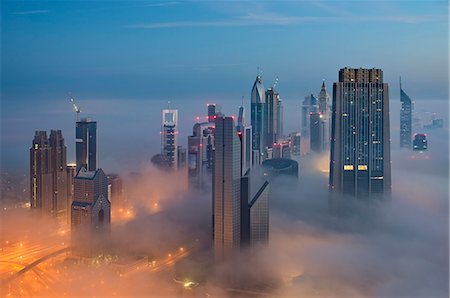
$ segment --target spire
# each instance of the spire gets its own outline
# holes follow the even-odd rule
[[[324,91],[326,90],[325,84],[325,80],[323,80],[321,89]]]
[[[400,90],[402,90],[401,77],[402,76],[399,76],[399,80]]]

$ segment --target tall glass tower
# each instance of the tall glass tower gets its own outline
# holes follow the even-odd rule
[[[215,160],[213,176],[213,221],[214,245],[215,257],[217,261],[224,260],[236,250],[240,248],[240,232],[241,224],[240,220],[241,212],[240,203],[241,179],[241,145],[239,137],[237,133],[233,117],[217,116],[215,123]]]
[[[339,81],[334,83],[333,88],[331,148],[330,169],[330,179],[329,186],[331,191],[358,197],[363,197],[390,192],[391,182],[389,107],[388,84],[383,82],[383,73],[381,69],[362,69],[344,68],[339,71]]]
[[[265,95],[265,90],[262,84],[262,79],[260,75],[258,75],[254,83],[251,93],[251,124],[253,132],[253,150],[259,150],[259,154],[263,154],[265,142],[264,137],[266,133],[265,128],[265,104],[266,100]]]
[[[412,135],[412,102],[409,96],[403,91],[401,83],[401,77],[400,80],[400,99],[401,103],[400,118],[400,147],[411,149]]]
[[[82,167],[89,171],[95,171],[97,167],[96,161],[97,157],[96,142],[96,138],[97,122],[92,120],[88,118],[82,118],[81,121],[76,122],[76,159],[77,173]]]

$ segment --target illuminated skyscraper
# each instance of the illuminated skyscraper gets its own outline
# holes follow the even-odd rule
[[[36,131],[30,150],[30,176],[31,196],[30,201],[32,208],[36,208],[41,209],[42,213],[56,217],[67,215],[67,185],[66,162],[66,147],[64,143],[64,139],[60,130],[52,130],[48,139],[45,131]]]
[[[213,179],[213,221],[214,245],[215,257],[217,261],[223,260],[232,255],[234,251],[240,248],[240,215],[241,167],[241,144],[236,129],[234,121],[232,117],[218,116],[215,122],[215,159]]]
[[[401,103],[400,118],[400,147],[410,149],[412,140],[412,102],[409,96],[403,91],[401,83],[401,77],[400,79],[400,99]]]
[[[332,126],[330,173],[330,191],[339,192],[353,196],[362,197],[378,194],[389,193],[391,188],[390,128],[389,123],[389,103],[388,84],[383,82],[383,72],[379,69],[362,69],[344,68],[339,71],[339,81],[333,84]]]
[[[266,101],[265,96],[265,92],[264,88],[262,84],[262,79],[260,75],[258,75],[254,83],[251,93],[251,122],[253,137],[253,150],[257,151],[260,156],[264,151],[265,142],[264,137],[266,133],[264,124],[266,123],[265,116],[266,115],[265,108]],[[260,160],[259,155],[258,158],[253,159],[256,161]]]
[[[97,162],[96,164],[97,157],[96,138],[97,122],[93,121],[88,118],[82,118],[81,121],[76,122],[76,157],[77,171],[82,168],[84,168],[89,171],[95,171],[97,168]]]
[[[178,157],[178,110],[174,109],[163,109],[162,112],[161,138],[161,153],[167,160],[170,168],[177,169],[178,165],[177,163]]]

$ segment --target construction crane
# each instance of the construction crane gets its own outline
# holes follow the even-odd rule
[[[81,113],[81,109],[80,108],[75,102],[73,97],[71,97],[70,100],[72,104],[73,108],[73,109],[75,112],[77,116],[77,123],[79,120],[79,114]]]

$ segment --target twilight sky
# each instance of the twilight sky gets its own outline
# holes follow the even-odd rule
[[[157,154],[160,110],[169,99],[180,109],[181,134],[184,139],[190,132],[195,114],[203,116],[206,102],[221,102],[226,112],[234,113],[242,95],[248,100],[258,65],[262,69],[265,86],[270,86],[275,78],[279,77],[278,89],[287,107],[286,127],[297,130],[299,101],[309,92],[317,93],[324,78],[330,93],[340,67],[382,67],[387,82],[391,85],[391,100],[398,100],[398,75],[402,76],[405,90],[416,101],[448,101],[448,1],[287,1],[283,2],[255,1],[232,2],[199,1],[1,1],[1,62],[2,164],[9,166],[17,162],[22,166],[27,164],[29,146],[36,129],[63,128],[70,157],[73,152],[74,117],[68,101],[69,92],[76,97],[85,113],[99,120],[100,145],[105,140],[104,147],[127,150],[122,143],[142,141],[142,147]]]

